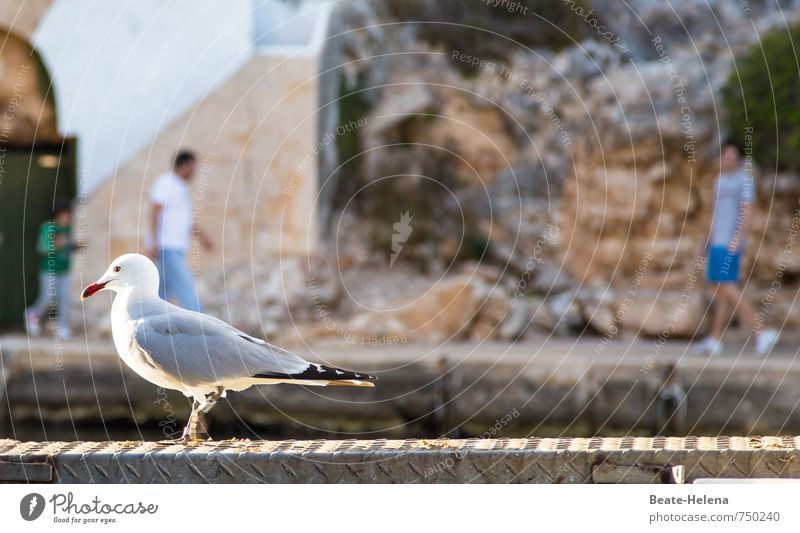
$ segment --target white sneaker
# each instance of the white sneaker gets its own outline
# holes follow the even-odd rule
[[[757,355],[762,356],[766,356],[774,347],[779,337],[779,332],[774,329],[766,329],[757,334],[755,341],[755,350]]]
[[[39,317],[34,314],[25,311],[25,324],[26,330],[29,336],[33,337],[37,337],[41,335],[41,326],[39,322]]]
[[[696,355],[718,356],[723,353],[723,346],[720,340],[708,336],[707,338],[698,343],[694,343],[692,346],[692,350]]]

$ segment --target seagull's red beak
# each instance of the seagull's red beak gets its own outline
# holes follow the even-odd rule
[[[82,301],[90,297],[104,288],[108,282],[101,283],[92,283],[86,287],[83,291],[81,295],[81,299]]]

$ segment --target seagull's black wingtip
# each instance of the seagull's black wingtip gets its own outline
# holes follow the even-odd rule
[[[291,374],[270,372],[257,374],[252,377],[267,379],[287,379],[336,382],[339,381],[375,381],[378,379],[375,375],[347,370],[314,363],[311,363],[303,372]]]

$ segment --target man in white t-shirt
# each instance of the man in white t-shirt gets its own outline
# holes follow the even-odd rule
[[[161,175],[156,179],[150,191],[151,213],[151,233],[147,242],[148,253],[157,264],[160,276],[160,296],[165,299],[174,299],[181,307],[196,311],[202,310],[193,277],[187,265],[187,254],[191,246],[192,234],[196,235],[204,249],[212,250],[212,243],[193,221],[192,195],[189,184],[196,170],[196,157],[191,151],[181,150],[175,156],[172,170]]]

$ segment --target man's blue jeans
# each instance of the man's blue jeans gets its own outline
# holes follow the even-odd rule
[[[187,266],[186,252],[182,250],[160,249],[157,264],[160,277],[159,296],[165,300],[174,299],[180,307],[193,311],[203,311],[192,275]]]

